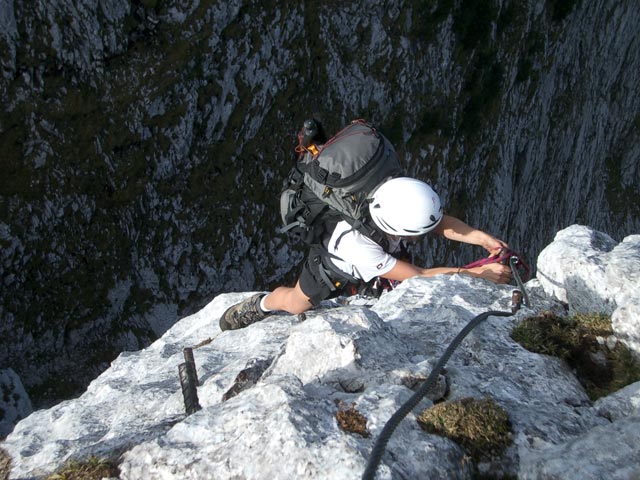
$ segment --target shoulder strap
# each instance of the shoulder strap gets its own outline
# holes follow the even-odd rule
[[[389,242],[386,234],[379,229],[368,216],[362,220],[347,218],[344,219],[352,226],[352,229],[356,230],[365,236],[369,238],[379,245],[385,252],[388,251],[389,246]]]
[[[386,253],[389,248],[389,242],[386,235],[376,227],[371,227],[366,225],[361,221],[348,218],[346,220],[352,228],[342,232],[336,240],[334,245],[334,249],[337,249],[342,239],[345,235],[354,231],[357,231],[363,235],[377,243]],[[329,243],[323,243],[323,248],[328,252]],[[328,242],[328,237],[326,242]]]

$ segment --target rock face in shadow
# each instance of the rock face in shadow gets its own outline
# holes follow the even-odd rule
[[[324,303],[301,321],[298,316],[277,314],[241,330],[220,332],[217,321],[224,310],[251,293],[221,294],[199,312],[178,322],[161,338],[142,351],[121,354],[81,397],[35,412],[19,423],[3,445],[15,461],[11,478],[26,478],[49,473],[69,459],[97,455],[117,458],[123,480],[205,478],[229,479],[316,478],[356,479],[361,477],[374,443],[390,416],[413,394],[417,378],[426,377],[456,334],[475,316],[487,310],[510,310],[511,288],[460,275],[408,280],[373,303],[354,296]],[[443,387],[429,396],[401,422],[388,444],[376,478],[474,478],[478,468],[487,475],[534,479],[584,479],[586,474],[599,478],[628,479],[640,475],[637,445],[640,441],[638,382],[592,404],[570,368],[559,359],[529,352],[511,339],[510,332],[521,319],[543,311],[565,312],[566,304],[544,290],[563,286],[561,277],[552,284],[534,278],[526,284],[532,305],[511,317],[490,317],[469,334],[450,359],[443,374]],[[507,412],[513,431],[513,443],[502,456],[472,466],[461,447],[450,440],[423,432],[415,416],[434,402],[467,398],[490,398]],[[566,238],[571,238],[572,273],[567,278],[582,277],[585,281],[570,284],[577,289],[589,284],[601,261],[591,250],[594,231],[576,226],[561,233],[547,250],[567,249]],[[193,347],[199,381],[198,394],[202,410],[186,417],[177,373],[184,347]],[[342,430],[335,416],[346,404],[365,419],[368,436]],[[538,270],[550,276],[556,256],[546,253],[538,260]],[[616,298],[638,298],[636,285],[621,286]],[[618,301],[609,295],[613,286],[601,285],[602,308]],[[608,246],[606,254],[637,249],[628,241]]]
[[[433,183],[449,212],[506,240],[526,258],[534,259],[559,228],[581,221],[618,239],[640,230],[638,179],[640,94],[636,75],[640,68],[639,10],[630,1],[548,2],[487,1],[390,3],[371,0],[326,5],[309,2],[218,2],[162,0],[85,2],[54,0],[43,2],[0,2],[0,135],[3,164],[0,182],[0,366],[14,369],[37,407],[77,395],[122,351],[145,348],[179,319],[200,309],[219,293],[264,289],[291,275],[302,256],[296,245],[277,235],[279,190],[294,158],[295,135],[305,117],[320,116],[329,134],[362,116],[376,124],[396,145],[408,173]],[[418,252],[425,264],[463,263],[475,259],[472,249],[451,250],[435,239]]]
[[[11,368],[4,370],[0,370],[0,407],[0,438],[7,436],[13,429],[16,423],[30,414],[33,410],[30,400],[21,382],[19,377]]]

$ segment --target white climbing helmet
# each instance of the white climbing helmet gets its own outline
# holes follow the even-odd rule
[[[404,177],[400,177],[389,180],[381,185],[373,194],[370,200],[369,209],[370,214],[376,225],[385,232],[392,235],[407,236],[416,236],[424,234],[435,228],[442,218],[443,214],[439,196],[428,184],[416,179]]]

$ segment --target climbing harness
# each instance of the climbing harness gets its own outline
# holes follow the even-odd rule
[[[365,470],[362,476],[362,480],[374,480],[376,472],[387,444],[398,425],[418,404],[432,387],[444,367],[455,350],[466,336],[477,326],[490,316],[503,317],[512,316],[520,309],[521,305],[530,306],[528,297],[518,270],[521,264],[526,269],[528,278],[529,267],[513,252],[508,252],[485,260],[491,260],[479,265],[501,261],[510,266],[518,288],[513,291],[512,296],[511,312],[499,311],[487,311],[473,318],[456,336],[440,358],[429,376],[415,393],[392,415],[383,428],[374,446]],[[473,268],[468,265],[463,268]]]

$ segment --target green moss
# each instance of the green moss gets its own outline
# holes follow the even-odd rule
[[[33,186],[38,184],[38,174],[34,175],[33,168],[21,159],[16,159],[15,157],[7,155],[3,160],[3,173],[0,177],[0,190],[8,197],[20,194],[27,200],[35,201],[41,198],[41,193]],[[2,135],[1,142],[11,136],[11,133],[15,133],[16,143],[21,134],[15,131],[6,135]],[[7,142],[3,142],[9,149],[14,140],[12,139]],[[4,214],[3,218],[8,218]]]
[[[140,3],[145,7],[149,9],[156,9],[161,0],[140,0]]]
[[[491,399],[481,399],[465,398],[458,401],[439,403],[421,413],[417,419],[420,426],[429,433],[440,435],[451,439],[463,447],[472,459],[477,462],[500,456],[512,442],[512,428],[507,413]]]
[[[5,37],[0,37],[0,64],[8,65],[13,59],[10,53],[10,44],[7,42]]]
[[[634,360],[629,351],[621,342],[617,342],[614,348],[610,350],[603,341],[613,335],[610,316],[599,314],[578,315],[568,318],[559,317],[551,313],[547,312],[524,320],[512,331],[512,338],[530,351],[555,356],[565,360],[576,372],[577,377],[592,400],[605,396],[629,384],[640,380],[640,364]]]
[[[498,17],[496,27],[497,36],[501,36],[510,31],[516,32],[522,25],[525,19],[526,8],[518,2],[513,0],[503,5]]]
[[[453,133],[452,125],[453,119],[451,114],[452,108],[448,105],[432,105],[424,109],[416,133],[423,135],[432,135],[439,132],[446,138],[450,138]]]
[[[66,465],[55,473],[47,477],[46,480],[101,480],[106,477],[119,477],[120,473],[118,466],[114,460],[92,456],[88,458],[80,461],[76,460],[69,461]]]
[[[625,178],[622,169],[622,162],[618,152],[631,148],[630,146],[640,138],[640,115],[637,115],[624,141],[622,141],[619,147],[615,150],[605,159],[606,179],[606,186],[605,193],[610,212],[624,221],[623,216],[630,218],[636,218],[640,217],[640,204],[637,200],[640,194],[640,190],[637,185]]]
[[[460,7],[454,14],[453,31],[457,34],[460,44],[464,50],[469,51],[478,48],[482,48],[490,42],[490,36],[493,23],[497,20],[498,12],[494,0],[462,0]]]
[[[427,43],[435,40],[440,24],[447,19],[450,14],[454,11],[455,3],[453,0],[420,0],[415,3],[411,34],[412,38],[420,40]]]
[[[574,9],[577,5],[579,6],[581,2],[580,0],[547,0],[545,6],[547,11],[550,12],[551,19],[556,22],[562,22]]]
[[[53,401],[58,401],[65,399],[73,398],[79,396],[83,391],[85,387],[84,379],[80,380],[71,373],[66,371],[67,375],[61,374],[59,378],[46,380],[27,389],[31,401],[36,405],[44,404],[48,405]]]
[[[393,115],[380,124],[378,128],[389,140],[394,146],[400,146],[404,144],[403,137],[403,127],[402,123],[404,116],[404,112],[400,110],[396,110]]]
[[[470,76],[466,79],[464,88],[467,98],[460,126],[461,131],[468,137],[472,136],[483,130],[484,125],[497,114],[496,110],[501,97],[504,72],[503,65],[496,60],[494,52],[487,52],[478,56]]]
[[[300,57],[304,58],[301,72],[304,77],[304,88],[308,89],[306,93],[325,91],[329,81],[326,69],[326,67],[330,62],[329,54],[326,49],[322,39],[320,15],[324,4],[319,2],[309,2],[305,4],[304,13],[304,23],[303,27],[305,34],[305,42],[310,54],[309,56],[303,55]],[[300,97],[299,101],[304,100]]]
[[[525,41],[525,45],[518,61],[518,70],[515,79],[517,83],[525,81],[529,79],[533,80],[537,80],[538,74],[534,67],[534,63],[539,60],[540,56],[544,50],[544,39],[538,30],[530,32]]]

